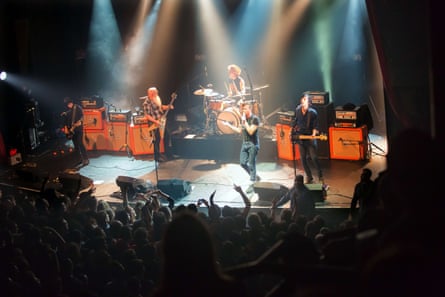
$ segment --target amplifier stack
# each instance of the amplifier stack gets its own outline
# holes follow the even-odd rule
[[[81,102],[84,109],[84,142],[85,146],[88,151],[125,151],[126,147],[129,147],[133,155],[154,154],[153,135],[152,133],[153,127],[142,115],[131,115],[131,112],[126,110],[106,112],[104,107],[96,108],[88,108],[94,105],[89,102]],[[161,140],[160,147],[160,152],[162,153],[166,150]]]

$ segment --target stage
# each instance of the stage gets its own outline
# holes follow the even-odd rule
[[[174,184],[186,184],[190,191],[182,197],[174,197],[175,205],[195,203],[201,198],[208,199],[212,192],[216,191],[214,199],[216,204],[240,208],[244,207],[241,197],[233,188],[234,184],[239,185],[246,191],[252,203],[252,211],[260,210],[269,211],[272,196],[282,195],[283,191],[292,185],[295,174],[303,174],[301,160],[285,160],[278,158],[276,140],[269,137],[261,139],[261,149],[258,156],[257,171],[262,180],[253,184],[251,192],[252,185],[247,174],[238,164],[238,152],[240,145],[240,140],[237,136],[229,135],[190,138],[186,135],[172,138],[171,145],[168,149],[170,157],[166,162],[155,162],[152,154],[146,155],[131,156],[124,152],[89,151],[90,162],[88,166],[77,168],[76,160],[69,150],[69,142],[59,140],[36,154],[25,156],[23,162],[2,169],[1,184],[3,191],[18,189],[26,191],[41,192],[48,182],[58,178],[64,180],[71,186],[79,177],[80,191],[93,190],[96,198],[104,200],[117,208],[122,207],[123,201],[119,194],[120,189],[116,182],[117,177],[122,176],[142,180],[151,186]],[[373,179],[386,165],[386,157],[381,154],[370,152],[369,159],[357,160],[321,159],[325,182],[324,191],[321,184],[310,185],[313,190],[324,194],[322,199],[317,200],[316,207],[318,212],[335,211],[346,219],[354,186],[358,182],[362,169],[366,167],[373,170]],[[370,142],[386,149],[386,140],[382,137],[370,134]]]

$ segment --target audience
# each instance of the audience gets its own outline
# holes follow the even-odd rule
[[[246,206],[241,210],[215,203],[213,192],[208,199],[199,199],[196,204],[175,205],[171,199],[156,193],[142,201],[117,209],[96,198],[92,192],[83,193],[78,197],[69,197],[50,189],[41,194],[18,191],[0,192],[0,284],[4,296],[92,296],[332,296],[437,296],[445,294],[440,282],[445,278],[445,256],[442,236],[444,203],[441,197],[437,156],[442,154],[441,145],[423,133],[408,129],[396,137],[388,154],[388,167],[372,181],[370,171],[364,170],[360,182],[371,185],[356,188],[350,210],[359,208],[358,220],[348,217],[338,226],[328,226],[323,217],[312,212],[298,211],[298,195],[284,197],[294,203],[292,208],[282,208],[279,217],[276,209],[252,212],[250,201],[241,188],[233,185]],[[414,147],[411,142],[414,138],[423,145]],[[168,199],[169,206],[164,206],[160,199]]]

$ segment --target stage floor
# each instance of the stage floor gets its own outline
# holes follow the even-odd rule
[[[114,195],[121,190],[116,183],[117,176],[124,176],[143,180],[156,186],[159,181],[172,180],[187,182],[191,187],[190,193],[183,197],[175,199],[175,205],[182,204],[196,203],[198,199],[203,198],[208,199],[212,192],[216,190],[214,201],[221,206],[227,205],[232,207],[243,208],[243,203],[241,197],[233,188],[234,184],[240,185],[246,192],[252,184],[247,174],[238,164],[237,158],[239,147],[236,139],[231,142],[226,139],[220,139],[231,149],[230,154],[214,140],[209,139],[205,140],[201,139],[202,143],[194,144],[196,148],[189,148],[185,150],[184,156],[174,154],[172,158],[165,162],[155,162],[152,155],[129,156],[122,152],[89,152],[90,158],[90,164],[75,171],[73,169],[72,157],[68,155],[62,157],[53,155],[49,153],[33,156],[33,162],[25,160],[23,164],[14,166],[22,166],[31,163],[35,166],[34,172],[39,169],[46,171],[50,171],[50,175],[55,176],[62,172],[77,173],[93,182],[95,190],[95,196],[112,204],[117,207],[124,201]],[[370,168],[373,172],[373,179],[386,167],[386,156],[372,153],[369,159],[357,160],[321,159],[325,182],[328,187],[324,202],[317,202],[317,209],[337,208],[348,209],[351,201],[354,185],[358,182],[363,168]],[[262,180],[255,184],[261,187],[271,188],[292,186],[295,174],[303,174],[301,161],[282,160],[277,157],[272,139],[269,144],[263,145],[258,158],[257,171]],[[269,208],[270,202],[262,194],[255,191],[247,193],[255,208]],[[3,171],[2,185],[13,184],[18,182],[10,179],[11,167]],[[370,135],[371,141],[386,149],[386,142],[384,138],[374,135]],[[219,148],[218,152],[213,151],[214,159],[211,155],[215,145]],[[176,147],[173,151],[177,153],[181,151],[181,147]],[[171,143],[178,145],[178,139]],[[225,153],[222,159],[221,152]],[[203,157],[199,159],[200,153]]]

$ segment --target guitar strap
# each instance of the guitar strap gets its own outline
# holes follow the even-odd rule
[[[310,121],[311,115],[309,108],[308,107],[307,114],[307,121],[306,126],[307,124],[306,128],[308,129],[310,125]]]
[[[70,129],[71,128],[72,128],[74,124],[75,117],[77,108],[76,107],[75,103],[73,106],[72,118],[71,125]]]

